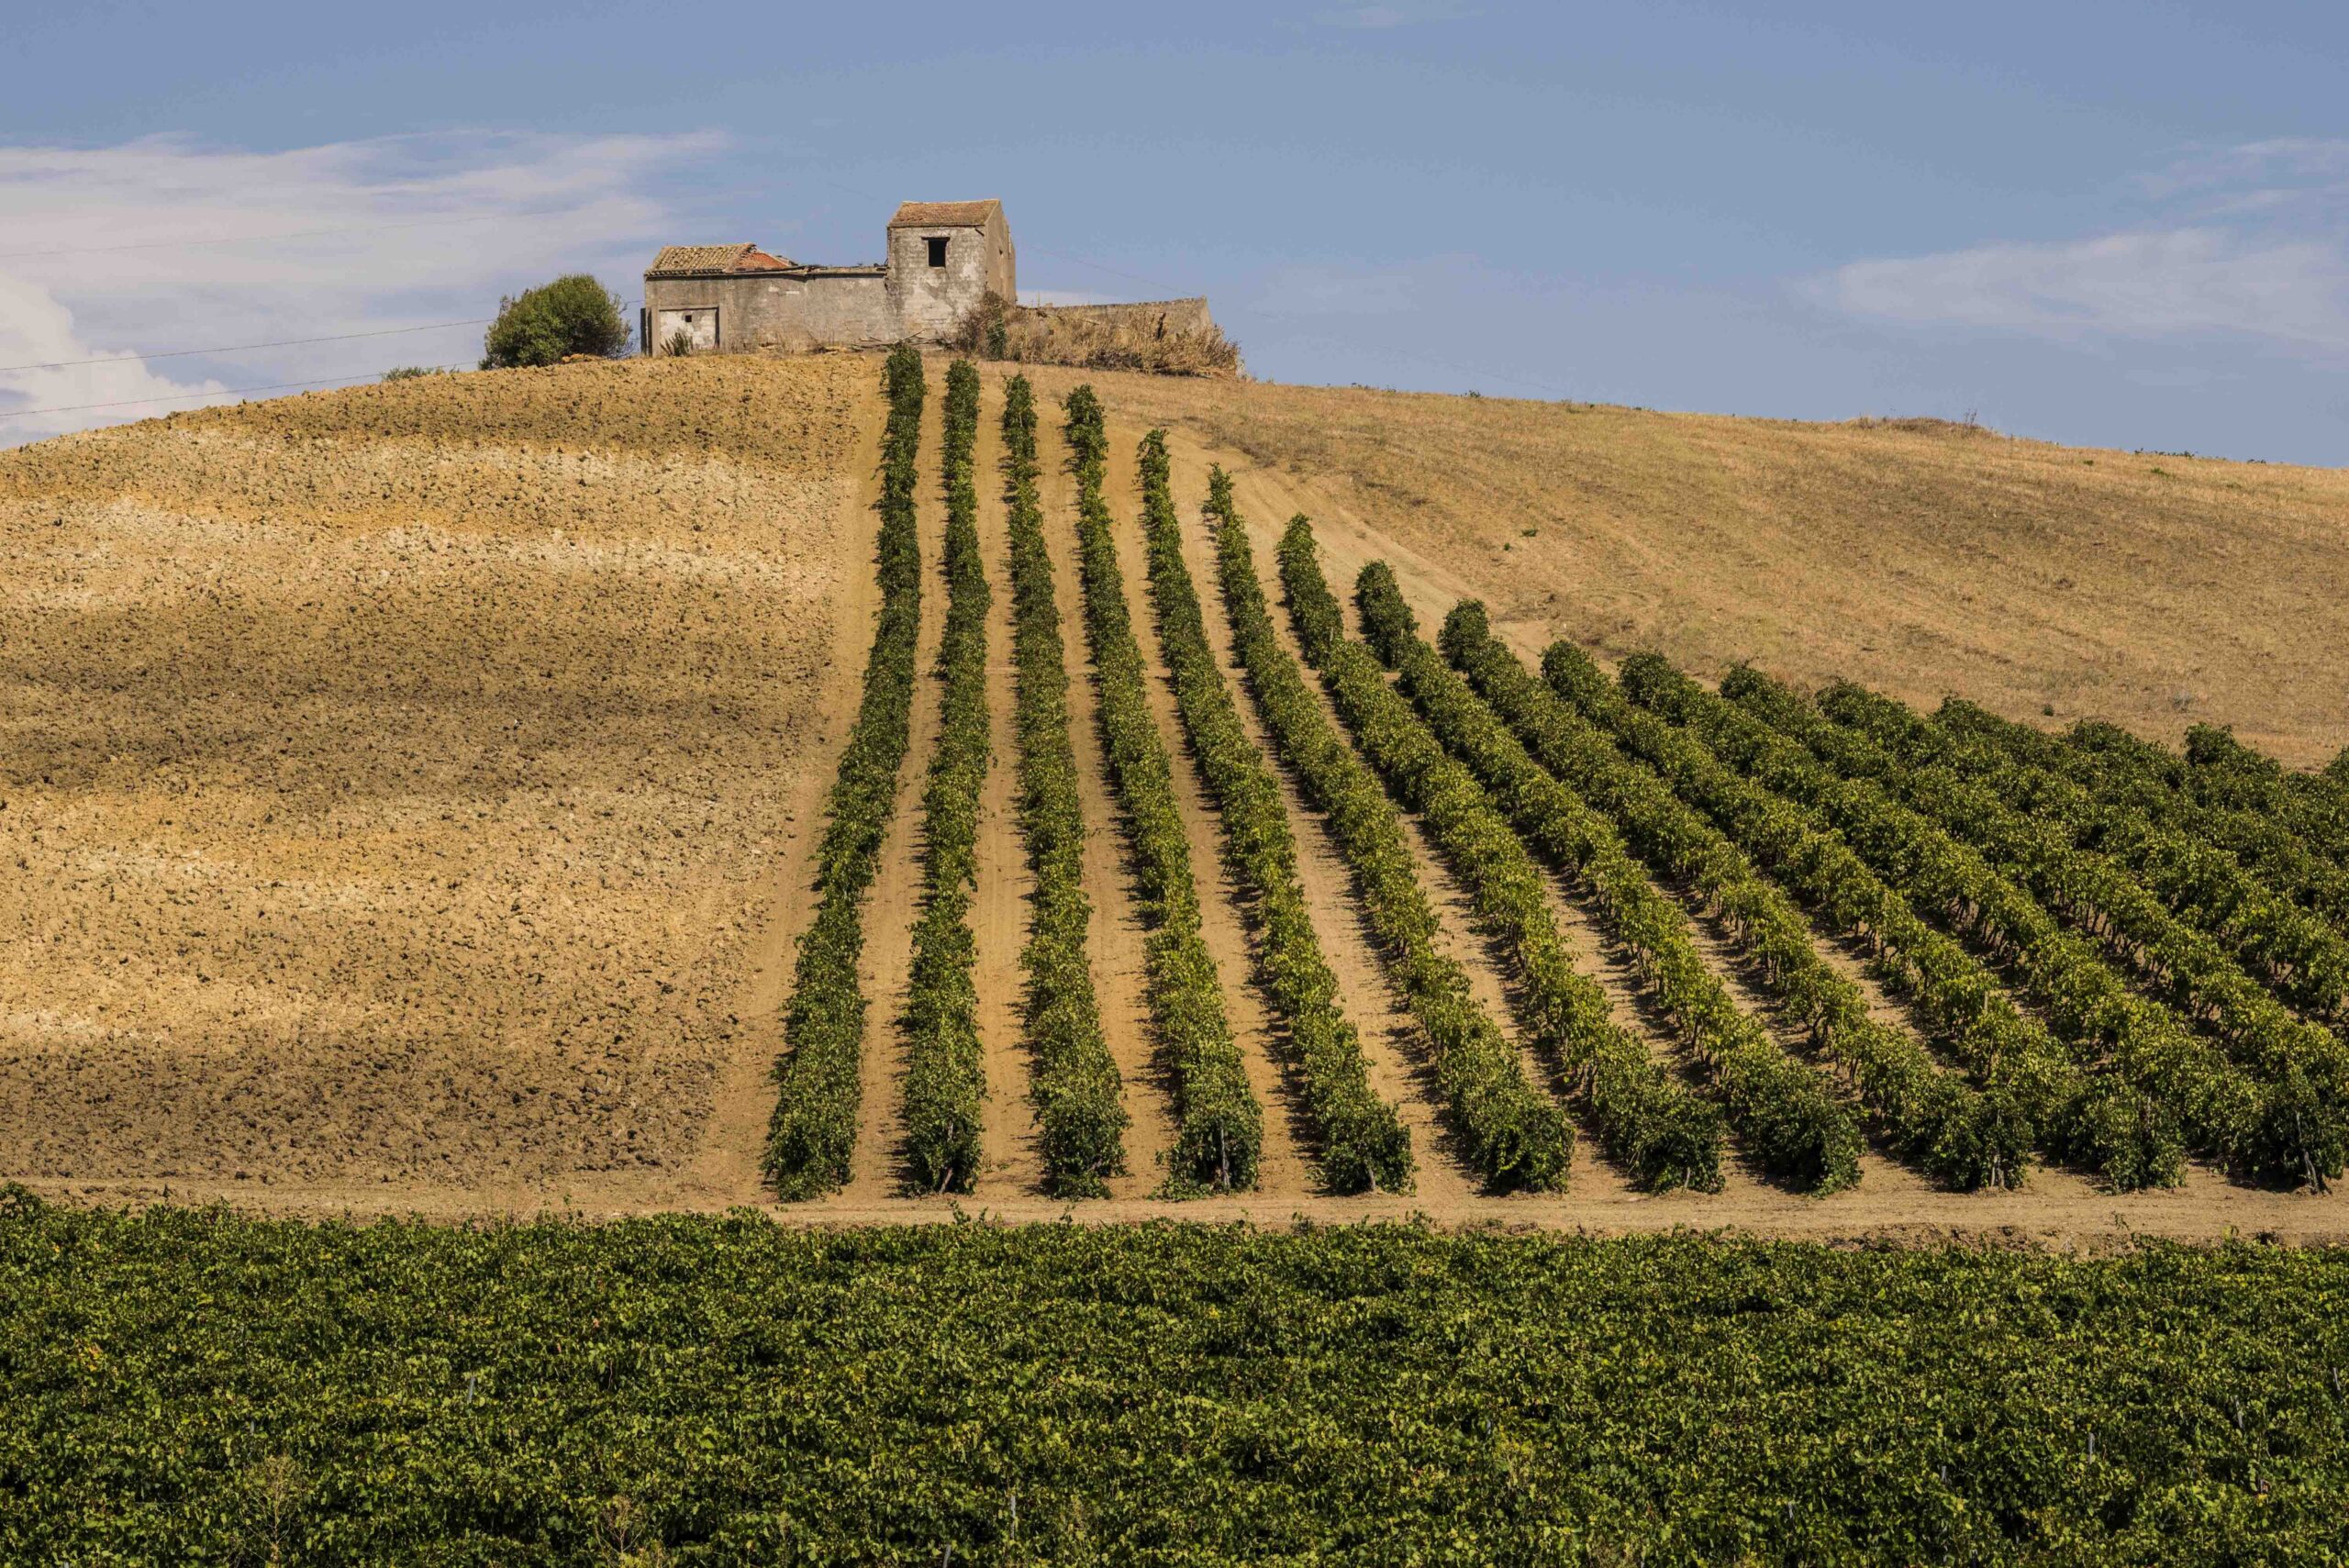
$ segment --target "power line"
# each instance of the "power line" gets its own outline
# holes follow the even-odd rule
[[[16,418],[38,415],[83,411],[239,395],[260,392],[289,390],[377,380],[379,373],[370,372],[359,375],[238,388],[200,391],[178,395],[75,406],[0,411],[0,418]],[[462,363],[430,367],[436,371],[453,371],[466,368]]]
[[[150,352],[131,350],[77,361],[0,367],[0,373],[64,368],[106,363],[125,363],[185,356],[218,354],[363,339],[486,324],[494,318],[471,319],[245,345]]]

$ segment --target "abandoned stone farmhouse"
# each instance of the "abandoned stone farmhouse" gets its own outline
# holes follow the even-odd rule
[[[1000,201],[904,202],[887,225],[885,260],[878,264],[817,265],[773,255],[751,244],[665,246],[645,273],[640,339],[648,353],[731,351],[802,351],[821,347],[879,347],[905,340],[933,342],[948,339],[990,292],[1007,303],[1017,301],[1016,253]]]

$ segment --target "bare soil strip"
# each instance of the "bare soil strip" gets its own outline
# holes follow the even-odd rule
[[[1116,522],[1114,533],[1130,598],[1134,634],[1147,671],[1146,695],[1169,757],[1174,792],[1183,816],[1194,875],[1199,887],[1201,932],[1221,982],[1229,1024],[1241,1052],[1251,1087],[1265,1109],[1257,1184],[1269,1191],[1310,1192],[1319,1188],[1307,1145],[1309,1130],[1301,1087],[1291,1081],[1265,997],[1257,984],[1251,935],[1239,908],[1246,894],[1226,860],[1219,815],[1183,729],[1152,608],[1140,535],[1141,495],[1135,450],[1141,433],[1112,424],[1105,494]]]
[[[788,1001],[797,940],[815,912],[814,858],[824,830],[824,801],[833,775],[826,768],[805,768],[780,828],[781,851],[764,894],[763,921],[753,942],[751,972],[738,1009],[741,1023],[733,1057],[724,1067],[703,1143],[684,1186],[697,1197],[726,1205],[754,1204],[767,1197],[761,1161],[766,1129],[774,1109],[774,1068],[785,1044],[783,1011]],[[839,589],[827,667],[836,677],[822,684],[816,756],[837,759],[856,713],[860,689],[854,675],[871,641],[882,598],[872,563],[875,508],[880,495],[878,463],[886,403],[875,396],[865,404],[852,459],[861,484],[848,496],[835,531]]]
[[[1104,1032],[1123,1079],[1125,1106],[1131,1119],[1126,1137],[1128,1173],[1108,1183],[1114,1199],[1136,1198],[1155,1190],[1165,1178],[1164,1160],[1174,1140],[1171,1095],[1154,1060],[1146,984],[1145,929],[1139,909],[1137,886],[1119,838],[1098,719],[1097,676],[1075,607],[1080,580],[1074,533],[1075,490],[1056,407],[1039,403],[1040,494],[1045,516],[1044,529],[1062,600],[1070,676],[1069,704],[1072,742],[1080,779],[1088,837],[1084,882],[1095,906],[1090,934],[1096,988]]]
[[[993,760],[981,795],[975,894],[971,912],[976,959],[974,973],[987,1078],[981,1163],[974,1195],[983,1200],[1040,1194],[1043,1173],[1022,1038],[1024,974],[1019,959],[1030,924],[1030,896],[1034,884],[1019,830],[1015,682],[1012,654],[1012,595],[1006,570],[1008,550],[1002,473],[1003,446],[999,397],[990,406],[985,382],[974,462],[978,495],[977,528],[983,561],[993,588],[988,629],[987,697]]]
[[[868,1008],[860,1072],[862,1090],[858,1140],[843,1201],[864,1201],[901,1193],[905,1180],[901,1152],[903,1086],[907,1053],[900,1024],[909,982],[913,925],[920,914],[923,880],[919,850],[920,800],[941,724],[941,692],[936,665],[942,635],[946,589],[942,567],[943,503],[935,465],[941,444],[943,387],[934,384],[922,407],[921,482],[917,488],[917,521],[923,580],[908,749],[900,769],[897,800],[864,917],[865,940],[860,965]]]
[[[1173,475],[1187,564],[1200,587],[1199,596],[1206,629],[1244,728],[1268,761],[1282,788],[1297,851],[1297,875],[1311,907],[1316,935],[1339,984],[1341,1004],[1359,1029],[1370,1081],[1378,1096],[1395,1106],[1412,1140],[1418,1198],[1437,1211],[1476,1195],[1478,1184],[1448,1148],[1449,1136],[1438,1115],[1439,1099],[1418,1027],[1387,979],[1368,921],[1326,818],[1308,806],[1295,777],[1278,757],[1246,687],[1246,677],[1235,651],[1210,534],[1196,515],[1196,498],[1205,493],[1205,473],[1176,463]]]

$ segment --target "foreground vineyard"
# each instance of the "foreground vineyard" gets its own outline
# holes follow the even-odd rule
[[[2339,1560],[2349,1473],[2348,1253],[2237,1247],[2080,1260],[1942,1249],[1848,1251],[1682,1237],[1607,1241],[1346,1227],[1293,1235],[1208,1227],[899,1228],[843,1233],[781,1229],[751,1216],[481,1228],[310,1226],[173,1209],[131,1218],[8,1204],[0,1213],[0,1364],[9,1368],[9,1420],[0,1424],[0,1557],[11,1562],[2321,1562]]]

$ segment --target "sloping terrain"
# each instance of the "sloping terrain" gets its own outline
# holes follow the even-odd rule
[[[1127,421],[1167,424],[1231,464],[1286,482],[1334,544],[1357,525],[1453,587],[1486,597],[1496,617],[1617,654],[1652,649],[1707,677],[1743,658],[1807,684],[1842,676],[1928,706],[1953,691],[2015,717],[2052,723],[2099,716],[2173,742],[2189,723],[2220,723],[2293,765],[2321,765],[2349,740],[2349,471],[2065,448],[1934,421],[1832,425],[1655,413],[1611,406],[1096,374],[1105,400]],[[1040,392],[1073,385],[1078,373],[1038,368]]]
[[[8,877],[0,888],[0,1163],[10,1174],[103,1181],[578,1191],[639,1199],[674,1188],[698,1151],[743,1036],[737,1017],[805,772],[823,773],[834,624],[868,578],[852,518],[871,367],[835,360],[792,367],[643,365],[423,381],[202,414],[47,443],[0,458],[0,679]]]
[[[753,1202],[808,857],[878,606],[870,558],[882,408],[875,359],[664,361],[436,379],[183,417],[0,456],[1,848],[18,869],[0,904],[0,1175],[89,1196],[220,1194],[270,1208],[494,1211],[573,1202],[600,1212]],[[1707,675],[1741,655],[1803,683],[1841,673],[1915,699],[1954,689],[2021,718],[2096,711],[2159,736],[2211,718],[2302,762],[2339,747],[2349,485],[2336,473],[2068,451],[1969,431],[1825,427],[1036,369],[1045,536],[1057,577],[1083,810],[1094,982],[1130,1113],[1128,1165],[1087,1216],[1431,1216],[1618,1229],[1724,1224],[1794,1233],[2336,1231],[2338,1202],[2190,1170],[2182,1187],[2121,1195],[2055,1163],[2019,1192],[1947,1193],[1873,1144],[1858,1188],[1815,1199],[1765,1177],[1734,1141],[1720,1193],[1644,1193],[1581,1129],[1565,1193],[1487,1195],[1451,1146],[1423,1045],[1389,986],[1326,821],[1282,778],[1314,921],[1377,1089],[1411,1129],[1420,1178],[1411,1195],[1327,1195],[1283,1038],[1250,958],[1260,937],[1176,715],[1144,578],[1135,444],[1164,423],[1188,565],[1226,681],[1241,687],[1200,503],[1210,462],[1230,470],[1268,585],[1282,523],[1311,513],[1332,584],[1385,558],[1430,634],[1457,597],[1486,598],[1502,638],[1529,658],[1560,634],[1619,653],[1652,646]],[[1083,621],[1060,397],[1086,380],[1108,409],[1106,495],[1228,1014],[1266,1117],[1259,1188],[1177,1206],[1157,1196],[1170,1116],[1142,990],[1146,936],[1105,764]],[[1014,817],[1000,435],[1005,367],[986,367],[979,426],[977,534],[994,590],[988,697],[996,762],[980,800],[976,979],[988,1084],[981,1163],[965,1206],[1042,1216],[1017,966],[1031,884]],[[785,1213],[825,1221],[948,1217],[946,1199],[907,1196],[898,1162],[903,987],[919,895],[918,801],[938,732],[941,507],[935,407],[924,417],[917,527],[926,579],[911,742],[863,927],[864,1052],[855,1167],[844,1189]],[[1547,1095],[1566,1085],[1516,1029],[1516,980],[1420,820],[1405,817],[1419,877],[1446,925],[1440,940]],[[1547,893],[1575,966],[1670,1073],[1693,1073],[1682,1042],[1579,887]],[[1727,992],[1798,1058],[1810,1052],[1690,889],[1665,886]],[[1890,1027],[1918,1028],[1839,945],[1821,945]]]

